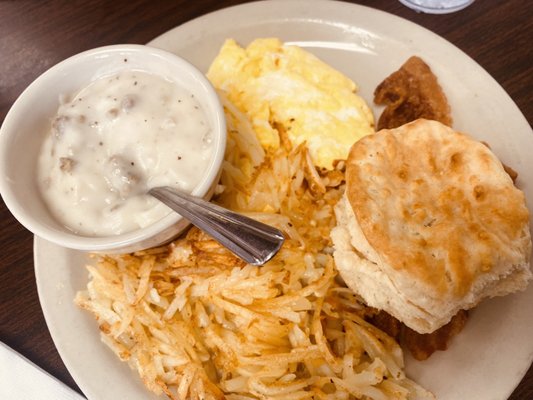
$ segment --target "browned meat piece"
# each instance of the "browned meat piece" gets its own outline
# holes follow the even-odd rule
[[[452,319],[449,323],[432,333],[428,334],[421,334],[409,328],[395,318],[383,311],[377,311],[372,317],[368,318],[369,322],[395,339],[405,348],[409,350],[415,359],[422,361],[430,357],[436,351],[440,350],[442,351],[447,349],[453,337],[460,333],[466,323],[468,316],[467,311],[461,309]]]
[[[67,157],[61,157],[59,158],[60,166],[60,170],[67,173],[71,172],[76,162],[72,159]]]
[[[428,334],[421,334],[405,326],[402,333],[402,340],[403,344],[411,353],[416,360],[425,360],[438,349],[442,351],[447,349],[452,338],[458,334],[462,330],[466,323],[468,316],[467,311],[461,310],[453,317],[449,323],[432,333]]]
[[[381,83],[374,91],[374,103],[386,106],[378,121],[377,130],[395,128],[419,118],[435,120],[451,127],[452,121],[449,104],[446,97],[435,76],[429,67],[421,58],[414,56],[408,59],[399,70],[394,72]]]
[[[372,324],[393,338],[398,342],[400,342],[402,330],[405,325],[389,314],[385,312],[380,310],[371,318],[369,320]]]

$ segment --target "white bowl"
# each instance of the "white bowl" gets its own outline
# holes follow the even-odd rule
[[[50,212],[41,196],[37,181],[37,161],[43,140],[48,132],[51,118],[56,114],[62,96],[75,93],[93,81],[103,76],[131,69],[141,70],[167,78],[191,92],[204,109],[212,128],[214,151],[205,175],[191,194],[209,199],[218,180],[224,155],[226,140],[226,131],[224,113],[216,92],[203,74],[192,65],[176,55],[154,48],[138,45],[114,45],[89,50],[64,60],[41,75],[21,94],[8,113],[0,130],[0,192],[6,205],[19,222],[36,235],[64,247],[93,252],[130,252],[155,246],[169,241],[180,233],[189,223],[176,213],[171,213],[158,221],[144,228],[118,235],[102,237],[91,237],[75,234],[56,220]]]

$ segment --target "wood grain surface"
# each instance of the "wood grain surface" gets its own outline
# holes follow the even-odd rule
[[[145,43],[168,30],[198,16],[242,1],[201,0],[195,1],[179,0],[171,1],[153,0],[75,1],[20,1],[0,1],[0,121],[4,120],[6,113],[25,87],[47,69],[65,58],[90,48],[117,43]],[[395,0],[367,0],[353,2],[383,10],[410,20],[440,35],[468,54],[497,80],[517,104],[531,125],[533,118],[533,104],[531,100],[533,73],[533,2],[520,0],[476,0],[474,4],[459,12],[445,15],[431,15],[414,12]],[[80,390],[64,366],[54,346],[43,317],[35,284],[32,247],[33,237],[11,215],[2,201],[0,207],[0,340],[13,348],[75,390]],[[533,399],[533,369],[531,368],[510,398],[514,400]],[[280,15],[284,12],[280,1]]]

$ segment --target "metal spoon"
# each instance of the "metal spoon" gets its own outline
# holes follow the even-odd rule
[[[197,197],[190,195],[173,188],[164,186],[150,189],[148,193],[164,203],[199,228],[209,234],[221,244],[248,263],[254,265],[262,265],[272,258],[279,250],[284,241],[283,233],[275,228],[242,215],[233,212]]]

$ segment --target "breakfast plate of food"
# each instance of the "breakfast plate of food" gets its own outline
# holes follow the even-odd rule
[[[278,2],[251,3],[217,11],[177,27],[147,44],[179,55],[204,72],[217,91],[226,116],[227,144],[214,202],[281,229],[287,239],[278,254],[263,267],[249,266],[194,227],[169,244],[128,254],[94,255],[58,246],[36,236],[34,246],[36,276],[40,300],[51,335],[67,368],[88,399],[293,399],[507,399],[529,367],[533,358],[530,272],[531,241],[528,205],[533,197],[533,167],[528,150],[533,147],[533,134],[524,116],[498,83],[468,56],[442,38],[406,20],[369,8],[341,2],[288,0],[281,16]]]

